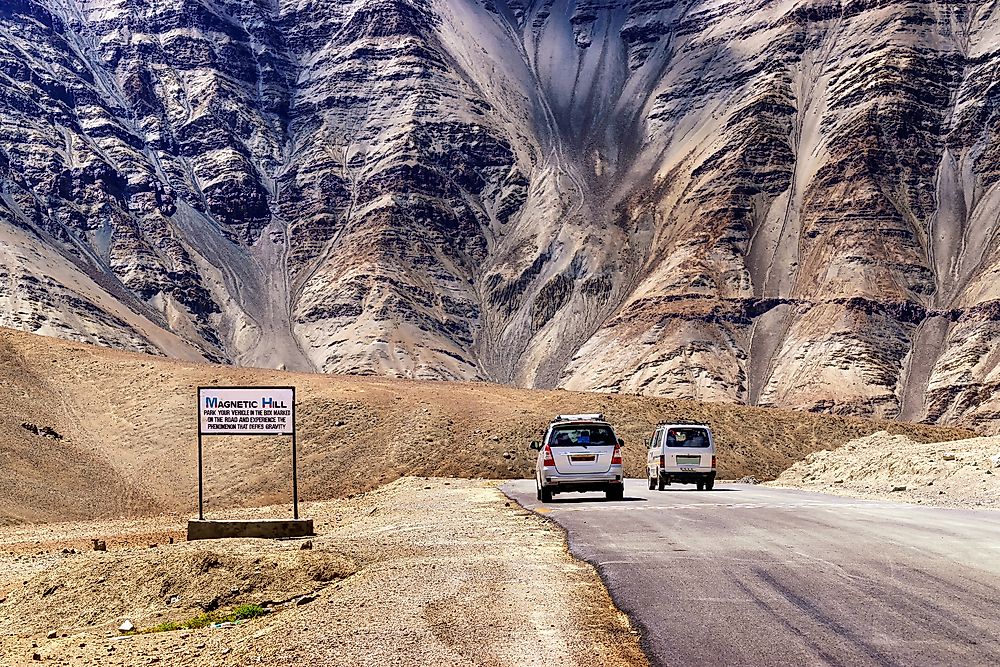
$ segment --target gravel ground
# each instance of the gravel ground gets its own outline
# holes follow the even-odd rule
[[[349,500],[304,504],[303,515],[314,518],[319,536],[311,540],[313,549],[302,549],[305,540],[266,541],[262,540],[178,541],[184,521],[174,517],[0,528],[0,665],[213,665],[641,665],[646,663],[628,619],[616,609],[592,568],[569,557],[561,530],[507,501],[492,482],[406,478]],[[271,614],[233,627],[165,632],[119,638],[116,629],[127,618],[140,628],[197,615],[206,606],[228,607],[247,602],[270,605]],[[287,512],[287,507],[231,512],[231,516],[264,516]],[[108,552],[88,551],[92,536],[109,540]]]
[[[856,439],[836,449],[815,452],[792,466],[768,486],[797,488],[856,497],[900,501],[947,507],[980,508],[1000,508],[1000,464],[994,457],[1000,456],[1000,437],[987,437],[936,443],[918,443],[906,437],[880,432],[867,437]]]

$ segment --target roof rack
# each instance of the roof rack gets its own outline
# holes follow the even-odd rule
[[[553,422],[573,421],[605,421],[603,413],[590,413],[586,414],[575,414],[557,415],[553,420]]]
[[[688,425],[695,426],[706,426],[707,422],[698,421],[682,419],[676,420],[670,420],[658,421],[657,426],[673,425],[684,426]]]

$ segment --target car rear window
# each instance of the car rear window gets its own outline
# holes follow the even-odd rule
[[[708,447],[710,443],[708,434],[706,430],[702,428],[673,428],[668,429],[665,446],[670,447],[680,447],[703,448]]]
[[[563,446],[590,445],[611,445],[615,444],[614,434],[608,426],[600,425],[567,425],[553,428],[547,444],[554,447]]]

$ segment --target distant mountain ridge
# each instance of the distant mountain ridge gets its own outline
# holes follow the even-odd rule
[[[115,347],[267,367],[443,379],[487,379],[527,386],[630,392],[938,422],[993,424],[1000,414],[1000,188],[1000,144],[1000,9],[987,2],[817,2],[367,0],[339,3],[273,0],[13,0],[0,6],[0,325]]]

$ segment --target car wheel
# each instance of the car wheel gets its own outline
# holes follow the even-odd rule
[[[553,494],[551,489],[542,485],[540,492],[540,496],[541,501],[547,503],[552,501]]]
[[[649,490],[654,490],[656,487],[656,479],[655,474],[650,473],[649,469],[647,469],[647,476],[648,486]]]
[[[697,490],[699,491],[703,491],[705,487],[705,483],[702,481],[698,481],[697,484]]]
[[[621,501],[624,496],[624,485],[612,485],[607,487],[606,492],[606,499],[610,501]]]
[[[537,479],[536,477],[536,499],[540,501],[541,499],[541,489]]]
[[[711,491],[714,487],[714,483],[715,479],[713,478],[708,478],[705,482],[705,489]]]
[[[662,491],[665,490],[666,482],[666,478],[661,471],[657,471],[657,479],[658,481],[657,486],[658,490]]]

